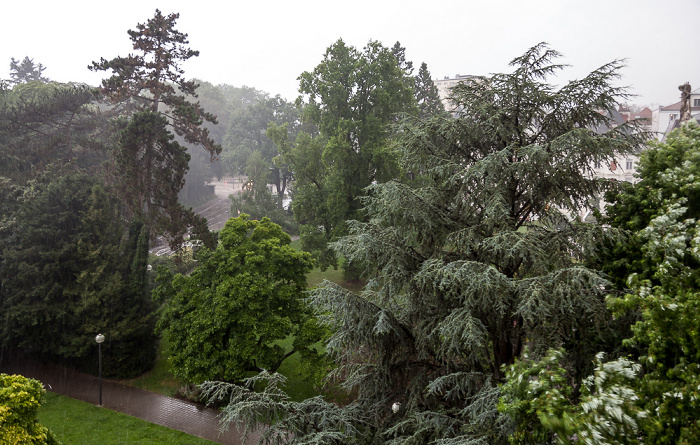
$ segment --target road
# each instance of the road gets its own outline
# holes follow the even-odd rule
[[[236,178],[224,178],[220,181],[213,181],[209,183],[214,186],[216,198],[213,199],[193,209],[198,214],[207,219],[210,231],[218,231],[222,229],[230,216],[231,201],[229,195],[236,195],[240,193],[242,182]],[[172,251],[165,241],[163,244],[152,249],[150,253],[160,256],[167,255],[171,255]]]

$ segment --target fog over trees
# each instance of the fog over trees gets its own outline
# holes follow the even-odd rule
[[[698,334],[700,236],[697,232],[700,152],[700,126],[691,118],[659,144],[636,121],[620,122],[610,118],[631,96],[616,83],[625,69],[622,61],[607,62],[581,79],[563,82],[559,52],[540,42],[512,60],[508,72],[468,78],[452,88],[447,113],[426,63],[414,64],[399,41],[390,46],[371,39],[362,49],[338,39],[330,44],[316,65],[299,74],[299,96],[293,102],[251,86],[218,85],[187,77],[182,63],[199,55],[178,27],[179,14],[155,14],[127,32],[134,52],[90,63],[89,69],[106,73],[100,86],[55,82],[44,76],[46,67],[29,56],[9,61],[9,77],[0,83],[0,360],[30,357],[95,374],[96,333],[104,333],[104,375],[116,378],[136,377],[152,369],[160,349],[174,376],[203,400],[223,406],[222,427],[239,421],[263,443],[372,444],[416,444],[693,443],[700,435],[700,341]],[[32,417],[42,398],[35,382],[0,376],[3,385],[26,388],[29,420],[21,428],[11,424],[13,437],[50,436]],[[640,156],[636,182],[627,184],[596,177],[594,165],[608,165],[623,156]],[[223,204],[232,216],[218,233],[192,209],[218,199],[222,184],[235,193]],[[305,379],[316,397],[295,398],[286,387]],[[163,241],[178,255],[157,257],[150,250]],[[282,365],[295,361],[300,371],[291,378]],[[582,221],[577,215],[592,209],[595,217]],[[603,198],[604,208],[590,209]]]

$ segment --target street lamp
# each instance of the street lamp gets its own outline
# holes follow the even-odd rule
[[[105,341],[105,337],[103,334],[99,334],[94,338],[98,345],[98,356],[99,378],[99,405],[97,406],[102,406],[102,371],[101,348],[101,344]]]

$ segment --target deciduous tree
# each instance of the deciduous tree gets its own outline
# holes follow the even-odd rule
[[[640,351],[639,360],[643,366],[644,374],[635,387],[640,398],[640,403],[650,414],[650,421],[644,431],[647,443],[662,444],[693,443],[700,435],[700,428],[697,421],[700,416],[700,332],[697,328],[697,314],[700,309],[700,233],[696,227],[699,215],[698,198],[700,191],[700,126],[690,123],[671,134],[666,143],[655,146],[644,152],[641,158],[639,173],[640,181],[618,196],[616,202],[608,208],[611,218],[616,224],[635,229],[630,246],[638,248],[630,254],[644,259],[629,263],[630,276],[627,283],[631,290],[624,297],[611,299],[611,304],[619,315],[633,311],[639,313],[640,319],[632,328],[633,335],[626,343]]]
[[[40,381],[33,379],[28,379],[19,375],[0,374],[0,441],[5,444],[59,445],[50,430],[38,422],[37,415],[44,398],[45,392]]]
[[[328,48],[321,63],[313,71],[301,73],[299,90],[301,94],[298,104],[302,109],[302,121],[318,126],[320,136],[301,135],[281,155],[295,173],[295,186],[292,206],[296,218],[300,225],[303,248],[313,251],[323,267],[336,264],[335,256],[327,247],[327,243],[347,233],[346,219],[362,219],[359,197],[364,195],[363,189],[374,181],[382,181],[399,175],[393,152],[389,147],[390,123],[394,122],[397,113],[416,110],[412,86],[406,82],[407,73],[402,70],[391,50],[371,40],[362,51],[347,45],[341,39]]]
[[[325,330],[318,325],[304,299],[306,288],[306,275],[312,268],[309,254],[297,251],[289,246],[291,239],[280,227],[265,218],[261,221],[249,220],[246,214],[230,219],[220,233],[220,243],[216,249],[201,256],[197,268],[188,276],[160,277],[161,286],[155,292],[165,304],[163,314],[158,326],[168,340],[170,362],[174,374],[185,381],[198,384],[208,380],[239,382],[251,371],[276,370],[285,359],[298,351],[305,360],[312,361],[320,357],[313,345],[321,339]],[[286,352],[277,342],[294,336],[293,348]]]
[[[633,151],[642,140],[620,126],[602,135],[589,129],[608,120],[599,110],[613,110],[625,92],[614,85],[621,62],[608,63],[582,79],[554,88],[546,79],[563,67],[553,61],[559,54],[540,43],[512,62],[513,72],[466,82],[452,91],[459,110],[457,118],[406,118],[399,128],[398,148],[402,167],[414,174],[414,179],[378,182],[362,200],[367,220],[349,222],[349,235],[332,244],[339,254],[366,267],[370,281],[360,295],[329,283],[312,292],[312,302],[335,332],[327,347],[336,354],[347,388],[357,392],[357,399],[343,408],[321,403],[287,406],[271,398],[250,397],[251,404],[229,407],[254,427],[260,413],[274,415],[278,421],[271,429],[284,444],[286,427],[295,439],[330,443],[435,443],[448,444],[505,443],[506,431],[496,408],[505,365],[513,364],[527,342],[541,355],[550,347],[597,344],[612,321],[604,299],[607,282],[603,275],[582,265],[597,237],[608,236],[602,226],[581,224],[566,217],[587,205],[587,199],[601,192],[605,184],[590,173],[595,161],[612,161],[616,153]],[[582,347],[566,358],[573,363],[591,363],[597,351]]]

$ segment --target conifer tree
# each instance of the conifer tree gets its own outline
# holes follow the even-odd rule
[[[373,184],[363,201],[368,220],[349,222],[350,234],[332,245],[340,255],[367,266],[368,284],[360,295],[328,283],[312,292],[312,302],[335,332],[327,347],[335,353],[346,387],[356,392],[357,398],[343,409],[315,398],[295,405],[279,394],[275,375],[263,393],[254,395],[233,387],[234,401],[227,409],[227,419],[243,419],[253,427],[267,416],[275,424],[265,431],[265,438],[283,443],[290,436],[308,443],[397,443],[482,444],[504,443],[507,433],[496,408],[505,366],[513,363],[528,342],[534,354],[562,345],[577,353],[567,359],[574,363],[590,363],[599,349],[588,350],[587,344],[599,342],[611,318],[604,301],[606,278],[582,265],[594,238],[608,235],[600,226],[582,224],[570,218],[607,185],[592,176],[591,166],[635,149],[642,141],[622,126],[601,135],[589,129],[608,122],[603,110],[613,110],[625,91],[612,85],[622,64],[616,60],[556,90],[546,79],[563,67],[553,62],[560,55],[541,43],[512,61],[513,73],[466,81],[452,91],[458,118],[406,118],[400,126],[398,147],[404,168],[413,173],[414,179]],[[233,389],[228,385],[207,384],[206,389],[213,396]]]
[[[427,117],[445,112],[445,108],[439,96],[437,88],[431,77],[430,73],[425,62],[423,62],[420,67],[418,74],[415,78],[415,91],[416,99],[420,112],[421,117]]]
[[[46,68],[40,63],[36,64],[27,56],[21,61],[11,58],[10,69],[10,83],[16,85],[21,83],[38,82],[48,83],[50,80],[42,75]]]
[[[150,229],[160,224],[154,223],[154,204],[170,216],[171,224],[165,231],[175,236],[175,241],[184,230],[185,221],[194,219],[194,215],[177,204],[177,193],[185,183],[181,180],[188,168],[187,162],[181,162],[187,155],[177,143],[165,144],[173,150],[171,154],[160,158],[167,164],[158,164],[158,159],[148,154],[155,151],[153,144],[168,138],[171,132],[183,138],[186,143],[203,146],[213,160],[222,150],[209,135],[209,131],[202,125],[205,121],[216,123],[216,117],[202,109],[199,103],[188,99],[197,97],[196,91],[198,84],[193,80],[186,80],[180,63],[199,55],[198,51],[188,48],[187,35],[175,29],[179,14],[164,15],[157,9],[155,15],[144,24],[138,24],[135,30],[128,30],[135,54],[92,63],[88,68],[95,71],[112,71],[114,75],[102,81],[101,93],[115,105],[115,111],[138,122],[153,121],[147,126],[152,133],[149,137],[143,135],[147,128],[142,125],[129,125],[122,131],[122,141],[133,141],[140,138],[143,145],[129,148],[134,154],[129,161],[133,167],[129,169],[117,169],[116,179],[127,188],[137,184],[142,188],[139,194],[144,200],[131,207],[131,212],[136,215],[145,213],[144,221]],[[156,190],[166,190],[171,196],[168,201],[176,204],[163,208],[157,205],[155,197]],[[173,175],[180,178],[179,182],[169,184],[171,177],[158,177],[154,172],[172,169]],[[116,150],[118,158],[121,151],[127,148],[120,147]],[[134,174],[124,175],[128,171]],[[159,115],[161,120],[152,115]],[[160,218],[161,223],[167,219]]]

